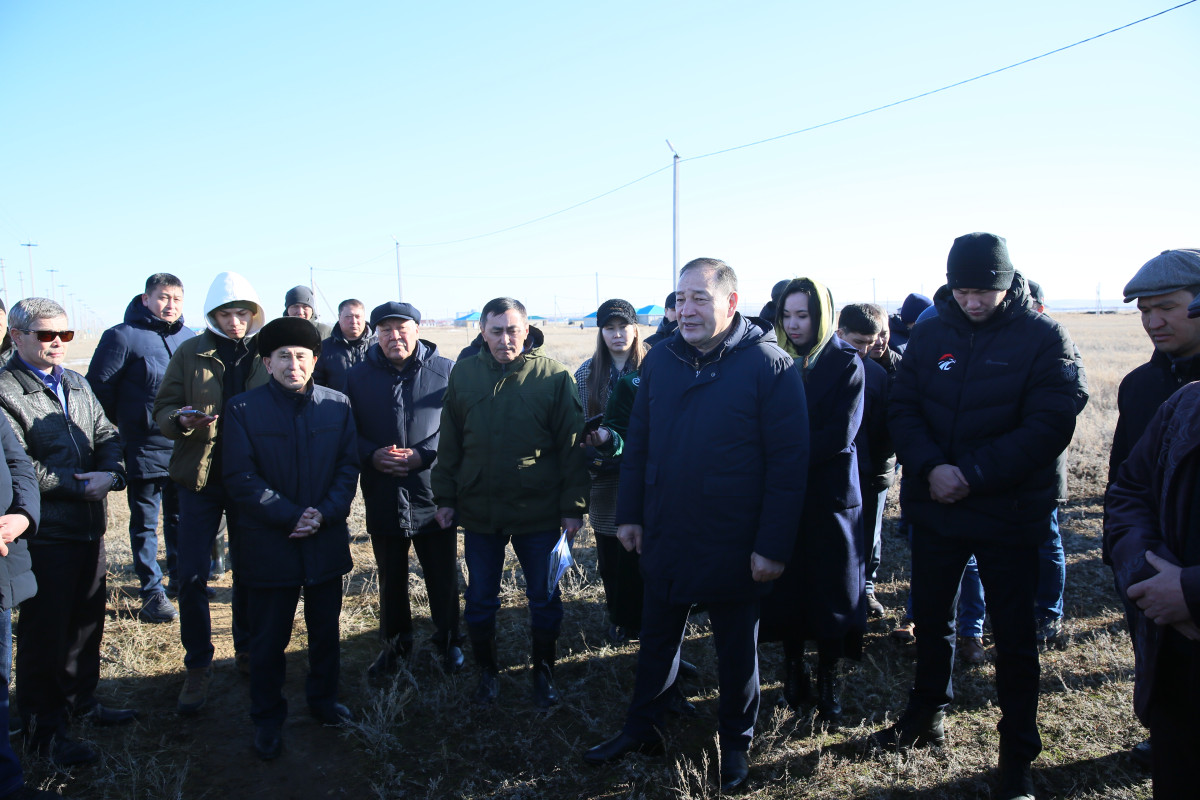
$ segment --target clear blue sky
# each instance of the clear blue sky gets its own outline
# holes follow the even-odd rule
[[[2,0],[0,10],[0,244],[10,301],[19,297],[18,272],[29,282],[26,242],[32,241],[37,294],[46,294],[47,268],[112,325],[150,272],[169,270],[185,280],[193,325],[209,283],[223,269],[250,277],[271,314],[281,311],[284,290],[313,276],[329,305],[353,295],[372,305],[397,296],[394,236],[407,246],[470,237],[546,215],[670,164],[667,137],[685,158],[807,127],[1001,67],[1169,8],[1172,0],[976,3],[443,3],[48,3]],[[830,284],[836,301],[900,299],[914,289],[931,295],[944,279],[945,255],[955,235],[985,229],[1007,237],[1015,264],[1056,298],[1115,297],[1138,266],[1165,247],[1199,247],[1200,9],[1197,3],[1080,47],[950,91],[837,125],[681,166],[681,258],[723,257],[738,270],[745,308],[756,311],[777,279],[806,274]],[[452,245],[400,248],[405,296],[431,318],[465,312],[502,293],[517,296],[536,314],[591,312],[599,296],[623,296],[638,306],[660,301],[671,288],[671,173],[670,168],[634,186],[532,226]]]

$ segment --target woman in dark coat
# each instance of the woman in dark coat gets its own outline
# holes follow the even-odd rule
[[[865,624],[864,559],[861,550],[861,499],[855,442],[863,412],[864,368],[853,347],[834,335],[833,301],[829,289],[809,278],[793,279],[782,292],[777,308],[776,333],[782,347],[794,357],[803,377],[809,412],[810,449],[808,479],[802,519],[791,564],[762,603],[761,640],[783,642],[785,658],[784,702],[796,709],[812,700],[808,669],[803,660],[805,641],[816,640],[818,653],[817,704],[820,720],[835,724],[841,712],[836,675],[837,660],[844,655],[857,657]]]

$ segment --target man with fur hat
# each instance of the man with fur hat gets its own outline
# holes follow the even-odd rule
[[[878,745],[890,749],[944,744],[943,716],[953,698],[952,673],[955,641],[954,602],[967,560],[975,554],[995,635],[997,695],[1002,714],[1000,724],[999,799],[1033,798],[1031,764],[1042,748],[1036,720],[1040,673],[1034,612],[1039,543],[1044,539],[1057,496],[1055,457],[1069,444],[1076,424],[1078,368],[1069,336],[1057,322],[1033,309],[1024,277],[1014,271],[1004,239],[988,233],[971,233],[956,239],[948,257],[947,282],[935,295],[936,317],[914,327],[890,397],[889,426],[903,470],[901,500],[912,529],[912,582],[921,585],[912,602],[917,634],[917,668],[907,707],[895,725],[875,735]]]
[[[285,653],[302,589],[309,648],[309,674],[305,688],[311,715],[323,724],[336,725],[351,721],[350,711],[336,699],[341,656],[339,622],[342,600],[342,577],[352,569],[347,521],[359,474],[354,420],[347,396],[312,382],[312,374],[322,346],[315,327],[298,318],[284,317],[268,323],[257,336],[261,362],[271,377],[267,384],[241,394],[227,403],[227,438],[223,471],[228,496],[238,510],[238,531],[231,541],[239,576],[249,601],[251,714],[255,727],[254,747],[262,759],[276,758],[282,750],[281,730],[288,708],[282,692],[285,676]]]
[[[180,634],[185,653],[186,678],[179,697],[178,712],[185,714],[195,713],[204,705],[211,680],[212,644],[207,587],[213,542],[217,535],[222,515],[226,515],[231,545],[237,534],[237,513],[220,478],[225,438],[220,427],[226,404],[236,395],[265,383],[268,377],[262,361],[257,357],[255,336],[265,323],[265,315],[251,284],[238,273],[224,272],[215,277],[204,303],[206,331],[182,343],[169,361],[154,403],[153,418],[163,434],[174,442],[168,470],[171,478],[180,486],[179,499],[178,563]],[[244,594],[240,586],[235,562],[232,598],[232,625],[236,663],[243,672],[249,669],[249,641]]]
[[[297,285],[288,291],[285,296],[285,306],[284,317],[297,317],[307,319],[316,327],[322,340],[328,338],[332,332],[332,326],[319,322],[314,292],[310,287],[303,285]]]

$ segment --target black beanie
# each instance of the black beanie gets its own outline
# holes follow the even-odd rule
[[[947,259],[947,284],[952,289],[1008,290],[1014,278],[1014,269],[1009,257],[1005,239],[989,233],[977,232],[958,237],[954,242]]]
[[[303,347],[312,351],[314,356],[319,356],[321,351],[321,337],[316,327],[307,319],[299,317],[281,317],[273,320],[263,327],[257,335],[259,354],[265,357],[272,355],[275,350],[284,347]]]
[[[298,285],[289,290],[286,294],[284,307],[286,314],[286,309],[293,304],[301,304],[306,305],[315,310],[315,299],[314,294],[311,288],[305,285]]]

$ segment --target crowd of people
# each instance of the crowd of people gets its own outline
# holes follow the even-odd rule
[[[308,634],[307,710],[324,725],[350,722],[355,713],[338,699],[343,578],[353,567],[349,539],[350,504],[360,488],[379,578],[380,651],[367,673],[386,679],[414,652],[414,627],[409,595],[410,548],[422,567],[439,664],[449,674],[463,670],[466,639],[478,671],[474,703],[500,701],[496,616],[507,548],[520,562],[528,601],[531,701],[539,709],[558,703],[555,669],[563,609],[552,557],[590,522],[613,643],[638,642],[636,677],[623,729],[581,755],[591,765],[664,750],[663,717],[691,709],[678,681],[697,672],[680,654],[689,615],[707,614],[717,655],[721,790],[744,789],[761,694],[758,648],[777,641],[783,655],[779,703],[834,727],[842,717],[839,660],[860,658],[867,619],[886,613],[874,592],[887,491],[899,474],[901,525],[911,544],[910,606],[894,638],[916,642],[916,672],[906,708],[871,740],[883,751],[944,745],[955,658],[982,661],[984,615],[991,619],[999,710],[997,798],[1033,798],[1032,764],[1042,748],[1038,727],[1039,648],[1061,642],[1065,571],[1056,509],[1065,496],[1065,454],[1088,394],[1082,359],[1065,329],[1044,312],[1040,289],[1014,268],[1003,238],[976,232],[954,240],[943,285],[931,299],[912,294],[891,318],[876,304],[835,305],[831,291],[815,277],[782,280],[758,316],[742,313],[735,271],[720,259],[696,259],[683,266],[658,331],[643,342],[634,306],[617,298],[598,307],[595,351],[574,373],[551,357],[520,300],[496,297],[480,313],[480,336],[453,361],[420,335],[421,313],[412,303],[345,300],[332,327],[319,322],[308,286],[288,291],[283,316],[271,319],[248,280],[221,273],[208,288],[199,335],[183,324],[183,283],[170,273],[154,274],[99,343],[86,376],[62,367],[73,333],[63,307],[45,298],[22,299],[1,317],[7,350],[0,380],[0,723],[7,722],[13,608],[21,607],[16,637],[16,700],[25,746],[60,767],[92,762],[100,753],[71,734],[73,719],[114,726],[137,719],[137,710],[105,706],[97,696],[106,597],[106,497],[125,490],[143,623],[178,623],[185,659],[177,712],[198,714],[206,704],[215,653],[209,607],[215,541],[226,529],[233,575],[232,630],[236,669],[248,675],[254,750],[265,760],[283,751],[285,655],[301,595]],[[1155,797],[1183,797],[1193,790],[1185,767],[1200,745],[1193,718],[1200,709],[1200,528],[1190,511],[1200,478],[1200,311],[1200,250],[1172,250],[1149,260],[1125,288],[1126,302],[1136,301],[1155,354],[1122,382],[1106,500],[1105,551],[1126,609],[1136,655],[1135,709],[1152,736],[1140,749],[1152,763]],[[18,755],[0,739],[0,799],[54,796],[24,785]],[[461,629],[457,561],[460,529],[467,579]],[[158,563],[160,517],[166,568]]]

